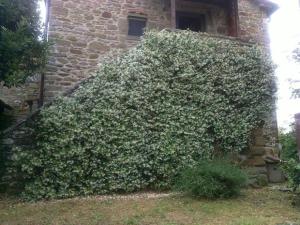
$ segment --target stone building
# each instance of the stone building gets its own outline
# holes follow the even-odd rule
[[[44,101],[48,102],[56,96],[72,88],[75,84],[91,75],[97,68],[101,58],[113,49],[127,49],[135,45],[143,34],[144,29],[188,29],[199,32],[204,32],[215,35],[235,37],[244,41],[255,42],[268,47],[268,42],[267,24],[269,16],[277,9],[276,5],[268,0],[76,0],[47,0],[49,16],[49,27],[48,32],[49,40],[54,43],[47,71],[44,80]],[[257,180],[266,180],[267,174],[272,180],[271,174],[266,163],[265,157],[274,155],[274,143],[268,143],[265,138],[265,132],[262,128],[255,132],[251,149],[245,158],[245,163],[254,166],[253,173]],[[273,133],[271,137],[277,136]]]
[[[47,11],[47,34],[52,47],[46,73],[41,75],[41,80],[37,75],[23,86],[10,89],[0,86],[0,95],[2,100],[15,109],[17,117],[21,117],[29,113],[37,107],[38,103],[48,102],[56,96],[68,90],[81,80],[88,77],[96,70],[101,58],[113,49],[127,49],[133,46],[139,41],[144,29],[188,29],[220,35],[237,37],[247,41],[253,41],[268,45],[267,24],[269,15],[278,7],[268,0],[79,0],[75,1],[69,0],[45,0]]]
[[[188,29],[199,32],[205,32],[216,36],[232,38],[259,44],[265,46],[268,50],[268,41],[267,24],[269,16],[277,9],[276,5],[268,0],[76,0],[45,0],[48,12],[47,19],[47,25],[48,39],[52,44],[50,57],[46,72],[41,77],[39,96],[31,97],[41,102],[49,102],[55,97],[71,89],[79,82],[88,77],[96,70],[103,56],[107,55],[111,50],[120,49],[127,49],[137,44],[143,34],[144,29]],[[264,133],[264,129],[255,130],[250,150],[242,159],[247,164],[252,166],[254,176],[266,180],[273,168],[267,166],[265,158],[272,161],[274,157],[274,143],[267,142]],[[18,129],[10,129],[5,135],[14,137],[14,133],[18,133]],[[276,125],[276,117],[272,115]],[[271,136],[277,138],[274,132]]]
[[[244,40],[257,42],[262,44],[268,43],[267,22],[269,15],[276,9],[276,5],[267,0],[80,0],[76,1],[68,0],[47,0],[49,16],[49,27],[48,32],[49,40],[54,43],[44,83],[44,96],[46,102],[72,87],[81,80],[87,77],[95,70],[102,57],[113,49],[126,49],[136,44],[143,32],[143,28],[155,29],[174,28],[181,29],[187,29],[221,35],[238,37]]]

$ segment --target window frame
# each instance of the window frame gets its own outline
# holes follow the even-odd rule
[[[146,26],[147,28],[147,23],[148,21],[146,16],[140,15],[139,15],[132,14],[128,15],[127,19],[128,23],[127,36],[131,38],[138,39],[136,38],[141,38],[143,36]],[[134,34],[134,32],[130,32],[131,30],[135,28],[131,28],[131,22],[141,22],[145,23],[142,25],[144,25],[142,29],[142,34]],[[138,27],[137,29],[139,29]]]

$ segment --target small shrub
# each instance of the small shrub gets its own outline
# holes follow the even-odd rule
[[[201,161],[200,163],[193,167],[186,168],[182,171],[174,185],[175,190],[181,191],[193,196],[199,197],[212,198],[225,198],[232,197],[238,195],[242,186],[245,185],[247,178],[245,174],[240,169],[226,161]]]

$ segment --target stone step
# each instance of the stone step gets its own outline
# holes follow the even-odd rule
[[[253,147],[250,147],[249,155],[250,153],[250,155],[261,156],[268,154],[271,154],[273,152],[273,148],[271,147],[255,146],[251,146]]]

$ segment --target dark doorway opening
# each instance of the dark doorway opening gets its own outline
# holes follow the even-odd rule
[[[192,31],[199,32],[205,32],[206,30],[206,26],[205,15],[203,14],[192,13],[186,12],[176,12],[176,28],[179,29],[186,30],[188,29]]]

